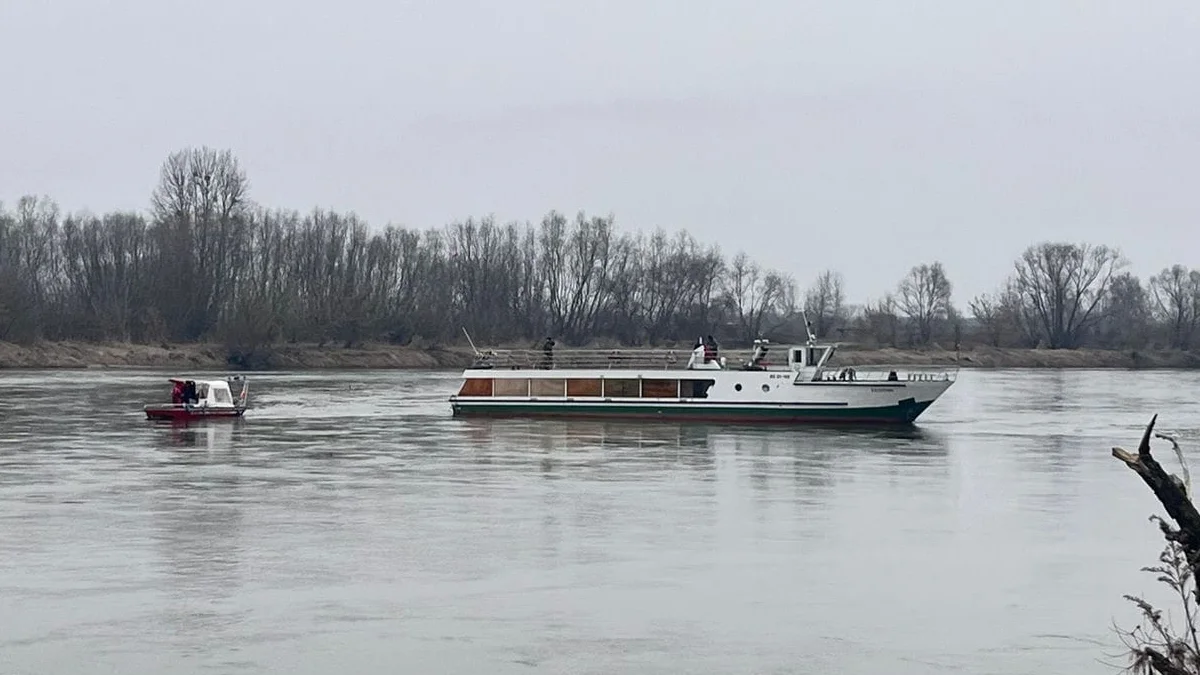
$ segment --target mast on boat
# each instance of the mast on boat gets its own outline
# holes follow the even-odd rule
[[[465,326],[462,326],[462,330],[468,341],[476,357],[482,357],[482,355],[477,348]]]
[[[807,342],[809,347],[815,346],[816,341],[816,337],[812,330],[811,324],[807,317],[806,311],[801,310],[802,320],[803,318],[807,336]]]

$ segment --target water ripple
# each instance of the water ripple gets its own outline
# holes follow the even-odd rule
[[[1162,543],[1147,518],[1154,502],[1107,453],[1112,444],[1132,446],[1152,413],[1187,441],[1200,440],[1200,376],[1178,372],[969,371],[913,430],[811,430],[673,423],[455,419],[444,399],[456,387],[454,373],[357,372],[264,374],[251,378],[252,411],[242,421],[182,427],[144,421],[140,406],[165,394],[165,372],[0,372],[0,646],[8,672],[109,671],[128,673],[527,672],[1030,672],[1083,670],[1116,649],[1109,622],[1130,618],[1120,594],[1147,589],[1138,569],[1153,560]]]

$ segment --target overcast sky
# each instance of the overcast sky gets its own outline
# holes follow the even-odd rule
[[[1200,8],[1194,1],[851,2],[648,0],[381,1],[243,0],[0,0],[0,199],[10,204],[25,193],[48,194],[68,210],[145,209],[166,154],[192,144],[232,149],[245,165],[256,201],[271,206],[352,210],[374,223],[426,227],[490,213],[501,220],[538,220],[548,210],[613,214],[623,229],[684,228],[732,254],[740,250],[807,283],[825,266],[844,273],[851,301],[860,302],[890,291],[911,265],[941,259],[954,283],[957,303],[997,286],[1026,245],[1049,238],[1120,246],[1143,277],[1175,262],[1200,266]]]

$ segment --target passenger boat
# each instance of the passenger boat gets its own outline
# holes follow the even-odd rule
[[[806,344],[777,347],[766,340],[754,340],[752,351],[718,355],[715,342],[707,346],[702,339],[690,353],[664,349],[568,350],[554,354],[551,339],[543,350],[477,350],[473,365],[463,371],[460,389],[449,398],[454,415],[602,417],[621,418],[682,419],[716,422],[806,424],[911,424],[956,381],[957,367],[830,366],[839,344],[818,344],[811,334]],[[779,363],[768,359],[768,355],[781,352]]]
[[[235,376],[222,380],[202,380],[175,378],[167,379],[173,386],[171,403],[153,404],[144,406],[146,417],[151,420],[191,421],[193,420],[241,418],[247,408],[248,382],[244,377]],[[240,391],[236,399],[232,396],[235,389]]]

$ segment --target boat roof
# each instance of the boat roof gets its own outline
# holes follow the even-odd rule
[[[172,377],[167,380],[173,384],[185,384],[189,382],[213,384],[219,383],[220,384],[228,384],[227,380],[221,379],[191,378],[182,377],[178,378]]]

